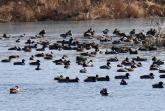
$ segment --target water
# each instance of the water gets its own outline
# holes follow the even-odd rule
[[[64,69],[63,66],[56,65],[49,60],[44,60],[43,58],[39,58],[41,61],[41,66],[42,70],[38,71],[34,71],[35,67],[27,65],[29,63],[28,59],[30,55],[38,53],[34,49],[31,53],[27,52],[7,51],[8,48],[16,45],[21,47],[28,38],[22,38],[21,43],[15,44],[15,40],[17,37],[6,40],[0,40],[0,59],[3,59],[9,55],[14,54],[21,55],[19,60],[23,58],[27,61],[25,66],[14,66],[13,62],[18,60],[14,60],[10,63],[0,63],[0,107],[1,111],[105,111],[109,110],[114,111],[119,111],[121,110],[128,111],[132,110],[137,111],[163,111],[165,107],[164,98],[165,100],[165,89],[153,89],[152,84],[160,81],[158,71],[153,71],[155,75],[155,80],[140,80],[139,77],[140,75],[149,74],[151,71],[149,71],[149,64],[151,64],[151,59],[154,55],[158,57],[165,62],[165,53],[164,49],[154,52],[139,52],[139,56],[148,58],[148,62],[143,62],[143,67],[135,69],[135,71],[130,73],[131,75],[127,86],[119,86],[120,81],[114,79],[114,75],[124,74],[126,73],[116,73],[117,68],[116,66],[120,62],[112,63],[112,69],[108,70],[102,70],[98,67],[105,64],[107,59],[117,55],[110,55],[100,54],[93,58],[88,58],[93,60],[95,67],[87,67],[88,72],[84,74],[79,73],[79,71],[82,67],[77,65],[75,62],[75,55],[78,55],[79,53],[75,51],[60,51],[53,50],[54,56],[54,60],[60,58],[64,54],[68,55],[71,61],[71,67],[68,69]],[[53,41],[59,38],[59,34],[71,29],[75,37],[76,36],[81,36],[84,31],[91,27],[95,30],[98,35],[100,34],[103,29],[108,28],[112,32],[114,28],[118,28],[122,31],[126,31],[127,33],[134,28],[138,31],[147,30],[151,27],[149,20],[145,19],[126,19],[122,20],[108,20],[100,21],[102,20],[92,21],[77,21],[79,22],[71,21],[47,22],[25,23],[14,23],[0,24],[0,32],[3,33],[5,32],[10,35],[19,35],[25,33],[28,35],[34,35],[38,33],[42,28],[46,29],[49,40]],[[109,75],[112,81],[108,82],[83,83],[86,76],[99,74],[101,76]],[[80,82],[67,84],[63,83],[58,83],[52,79],[59,74],[73,78],[77,76],[80,78]],[[9,93],[9,89],[18,84],[21,88],[21,92],[13,95]],[[111,94],[107,97],[100,96],[99,91],[105,86]],[[127,56],[131,57],[135,57],[138,55],[120,54],[116,56],[121,60]],[[161,81],[165,82],[162,78]],[[50,52],[48,49],[46,52]],[[104,51],[106,49],[101,49]],[[161,20],[164,22],[164,19]],[[162,68],[165,68],[163,65]]]

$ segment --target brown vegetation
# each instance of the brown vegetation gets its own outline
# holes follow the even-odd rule
[[[158,2],[154,2],[151,0],[13,0],[5,0],[1,2],[0,7],[0,22],[17,21],[30,21],[51,20],[79,20],[96,19],[100,19],[105,18],[103,19],[116,18],[123,18],[134,17],[132,18],[151,16],[165,16],[165,5],[161,2],[160,1],[162,0],[155,0]]]

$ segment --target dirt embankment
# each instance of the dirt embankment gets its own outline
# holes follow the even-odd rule
[[[32,21],[53,20],[80,20],[99,19],[126,18],[131,17],[136,18],[141,17],[156,16],[160,16],[164,17],[165,15],[165,5],[164,0],[155,0],[157,1],[151,0],[1,0],[0,5],[0,22],[21,21]]]

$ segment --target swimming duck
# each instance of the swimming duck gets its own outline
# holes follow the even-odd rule
[[[106,61],[112,62],[116,62],[119,61],[117,57],[113,58],[111,58]]]
[[[15,62],[12,64],[17,65],[25,65],[25,60],[23,58],[21,62]]]
[[[102,31],[103,33],[103,34],[107,35],[109,31],[109,29],[106,29]]]
[[[84,66],[84,68],[80,70],[80,73],[86,73],[87,71],[87,70]]]
[[[99,77],[97,74],[96,76],[96,80],[99,81],[110,81],[110,77],[108,75],[104,77]]]
[[[127,83],[123,78],[120,83],[120,85],[127,85]]]
[[[116,71],[118,72],[127,72],[127,70],[123,68],[121,68]]]
[[[94,76],[90,76],[88,77],[83,81],[86,82],[96,82],[96,77]]]
[[[54,80],[57,80],[65,78],[63,76],[63,75],[61,75],[54,78]]]
[[[19,92],[20,90],[18,86],[14,86],[16,87],[10,88],[10,94],[15,94]]]
[[[115,79],[129,79],[130,74],[128,73],[127,73],[124,75],[115,76]]]
[[[41,70],[40,65],[36,65],[38,66],[34,69],[37,70]]]
[[[40,65],[40,60],[38,60],[34,62],[31,62],[28,64],[33,65]]]
[[[152,87],[155,88],[164,88],[163,83],[164,82],[158,82],[160,83],[153,84]]]
[[[4,59],[0,61],[2,62],[10,62],[11,61],[11,57],[8,57],[8,59]]]
[[[109,93],[108,93],[106,88],[103,88],[100,92],[101,95],[104,96],[108,96]]]
[[[30,56],[29,60],[34,60],[34,56],[32,54],[31,57]]]
[[[140,79],[154,79],[154,75],[155,74],[151,73],[148,75],[144,75],[140,76]]]
[[[71,79],[68,77],[64,78],[59,78],[58,81],[60,83],[72,83],[79,82],[79,78],[77,76],[75,79]]]

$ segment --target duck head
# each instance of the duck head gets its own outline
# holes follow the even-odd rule
[[[22,59],[22,63],[26,62],[25,61],[25,59]]]
[[[127,78],[129,76],[131,75],[128,73],[126,73]]]
[[[35,61],[38,63],[40,63],[40,60]]]
[[[67,75],[66,79],[69,80],[69,77]]]
[[[162,80],[161,82],[158,83],[161,87],[163,84]]]
[[[155,75],[152,73],[148,74],[152,77]]]

